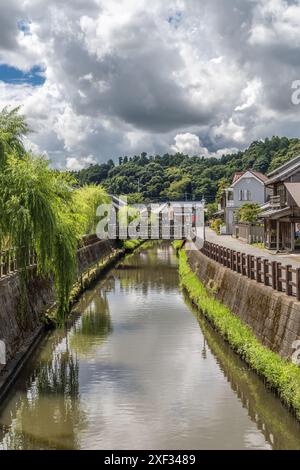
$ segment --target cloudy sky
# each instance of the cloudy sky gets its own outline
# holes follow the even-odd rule
[[[292,82],[300,79],[300,0],[26,0],[0,0],[0,106],[21,104],[31,126],[35,130],[27,144],[37,151],[46,153],[56,166],[77,169],[94,162],[145,151],[149,154],[180,151],[193,155],[217,155],[246,147],[252,140],[274,135],[300,136],[300,107],[291,104]]]

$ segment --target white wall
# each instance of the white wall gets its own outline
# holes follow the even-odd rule
[[[234,206],[239,207],[243,206],[247,202],[251,202],[256,203],[261,205],[265,203],[265,185],[253,176],[246,176],[240,178],[233,187],[234,197]],[[246,190],[250,191],[251,195],[250,201],[240,200],[240,190]]]

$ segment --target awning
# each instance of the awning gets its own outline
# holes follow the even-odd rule
[[[294,200],[298,207],[300,207],[300,182],[296,182],[292,183],[288,182],[289,183],[284,183],[287,190]]]
[[[276,209],[271,209],[261,212],[259,215],[260,218],[264,218],[279,219],[286,216],[290,216],[292,213],[292,212],[291,208],[287,207],[286,208]]]

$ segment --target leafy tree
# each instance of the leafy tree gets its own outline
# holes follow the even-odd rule
[[[239,171],[245,171],[251,168],[266,174],[292,158],[300,154],[300,139],[279,138],[275,136],[264,141],[255,141],[245,151],[241,151],[234,154],[224,155],[220,158],[190,157],[181,153],[149,156],[145,153],[128,158],[124,157],[121,165],[114,166],[112,161],[99,165],[92,166],[79,172],[75,175],[80,185],[91,183],[103,185],[109,193],[122,194],[136,193],[138,178],[140,182],[140,192],[145,200],[157,199],[166,200],[171,198],[180,199],[184,198],[186,193],[188,198],[198,200],[204,197],[207,203],[211,203],[219,199],[222,189],[230,184],[235,173]]]
[[[258,204],[252,203],[245,203],[237,212],[238,218],[240,222],[244,222],[253,223],[257,222],[259,214],[261,210]]]
[[[17,152],[19,156],[23,156],[25,154],[25,150],[23,142],[24,137],[31,131],[26,121],[24,116],[20,114],[20,107],[17,107],[10,110],[7,106],[1,110],[0,115],[0,135],[1,147],[2,159],[4,156],[4,149],[8,152],[15,151]]]
[[[5,244],[15,248],[18,265],[20,269],[22,285],[26,294],[27,267],[29,260],[29,248],[36,253],[38,272],[44,276],[53,275],[57,294],[59,315],[61,319],[68,310],[70,292],[76,276],[77,268],[77,251],[78,241],[82,234],[83,230],[91,230],[94,222],[94,209],[95,203],[107,197],[102,188],[96,186],[89,189],[84,188],[74,191],[76,181],[71,174],[53,170],[49,167],[49,163],[44,157],[34,156],[27,152],[23,144],[23,137],[29,130],[23,116],[19,115],[19,109],[9,111],[5,108],[0,114],[0,141],[1,145],[0,160],[0,248]]]

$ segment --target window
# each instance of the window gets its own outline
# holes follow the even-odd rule
[[[245,189],[246,190],[240,190],[239,193],[239,200],[242,201],[251,201],[252,197],[251,192],[249,190]]]

